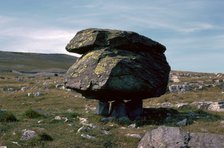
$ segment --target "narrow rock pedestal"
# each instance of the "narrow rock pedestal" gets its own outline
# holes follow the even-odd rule
[[[127,115],[126,105],[125,102],[121,101],[114,101],[116,102],[112,102],[111,107],[111,116],[117,118],[124,117],[128,116]]]
[[[143,113],[143,101],[141,100],[132,100],[128,102],[127,101],[126,106],[129,118],[132,120],[136,120],[141,119],[141,117]]]
[[[143,113],[143,102],[142,100],[134,101],[136,100],[132,100],[127,102],[121,101],[115,101],[110,103],[105,101],[99,101],[98,104],[96,111],[96,114],[104,116],[108,116],[116,118],[127,117],[132,120],[136,120],[141,118],[141,116]]]
[[[100,101],[99,99],[98,104],[96,110],[96,114],[104,116],[108,116],[110,113],[110,106],[109,102],[105,101]]]

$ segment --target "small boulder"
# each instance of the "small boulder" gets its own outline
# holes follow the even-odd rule
[[[88,134],[81,134],[81,138],[82,137],[86,139],[96,139],[96,137],[94,136],[92,136]]]
[[[35,92],[33,93],[34,97],[38,97],[44,95],[40,92]]]
[[[224,101],[222,102],[215,102],[211,103],[208,107],[208,110],[213,111],[220,112],[224,112]]]
[[[178,126],[186,126],[187,124],[187,119],[186,118],[176,123]]]
[[[155,129],[146,133],[145,135],[141,140],[138,145],[138,148],[166,148],[164,147],[171,148],[183,148],[187,147],[198,148],[223,148],[224,146],[224,142],[223,144],[224,139],[224,135],[213,134],[207,133],[189,133],[185,132],[179,128],[177,127],[168,127],[162,126]]]
[[[31,130],[24,129],[23,131],[22,129],[22,135],[20,139],[21,140],[29,140],[34,138],[38,136],[36,132]]]
[[[139,134],[131,134],[130,133],[126,134],[127,137],[138,138],[136,139],[141,139],[143,137]]]

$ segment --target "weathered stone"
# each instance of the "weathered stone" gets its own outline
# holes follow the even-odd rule
[[[21,136],[20,140],[29,140],[36,137],[37,135],[37,133],[35,131],[29,130],[24,129],[22,132],[22,138]]]
[[[103,99],[108,101],[111,100],[120,100],[127,99],[125,100],[136,99],[144,99],[152,97],[157,97],[165,93],[168,81],[169,74],[170,68],[165,58],[164,54],[158,53],[148,53],[128,51],[120,49],[114,49],[109,47],[107,48],[103,48],[100,50],[94,50],[89,52],[81,57],[74,65],[69,68],[66,75],[65,86],[69,88],[73,89],[81,93],[88,98]]]
[[[186,147],[189,139],[189,135],[186,133],[182,131],[178,128],[174,127],[160,127],[156,129],[155,129],[150,132],[147,132],[143,138],[141,140],[138,146],[138,148],[173,148],[177,148]]]
[[[192,107],[188,104],[190,103],[179,103],[174,106],[178,109],[185,109],[190,108]]]
[[[69,52],[73,52],[83,54],[69,69],[66,74],[65,83],[65,87],[78,91],[87,98],[91,98],[100,100],[97,110],[97,114],[108,115],[108,106],[107,101],[114,101],[111,106],[111,116],[117,118],[130,116],[128,117],[135,119],[141,116],[142,112],[142,99],[153,97],[157,97],[163,95],[166,91],[169,77],[170,67],[166,60],[164,53],[166,49],[163,45],[146,37],[133,32],[105,29],[95,29],[93,28],[79,31],[66,47]],[[131,102],[125,103],[122,100],[131,100]]]
[[[143,137],[139,134],[131,134],[130,133],[126,134],[127,137],[131,137],[139,139],[140,139]]]
[[[97,137],[86,134],[81,134],[81,138],[82,137],[86,139],[97,139],[95,138]]]
[[[118,118],[117,117],[117,121],[121,124],[126,124],[126,125],[131,123],[131,120],[126,116],[122,116]]]
[[[219,112],[224,112],[224,103],[223,101],[217,102],[207,101],[203,101],[205,102],[194,102],[193,101],[192,106],[196,106],[198,109],[202,109],[207,110]]]
[[[179,83],[180,81],[179,77],[176,75],[172,75],[170,79],[171,82],[175,83]]]
[[[105,117],[100,120],[102,122],[110,122],[114,120],[116,118],[114,117]]]
[[[44,95],[40,92],[35,92],[34,91],[33,96],[38,97]]]
[[[127,116],[126,104],[122,101],[114,101],[116,102],[112,102],[111,107],[111,116],[114,117],[118,118]]]
[[[223,144],[224,139],[224,135],[211,134],[207,133],[188,133],[183,131],[179,128],[175,127],[167,127],[161,126],[163,127],[158,127],[158,128],[146,133],[139,143],[138,148],[183,148],[187,147],[198,148],[223,148],[224,146],[224,142]]]
[[[191,133],[190,136],[191,137],[189,142],[188,143],[188,147],[207,148],[223,148],[224,146],[224,135],[213,134],[205,133]]]
[[[138,34],[134,32],[126,31],[115,30],[107,29],[103,29],[92,28],[84,30],[78,32],[74,38],[67,44],[66,49],[67,51],[82,54],[84,54],[95,49],[109,46],[113,48],[115,48],[129,50],[149,52],[157,52],[162,53],[166,50],[165,46],[161,45],[161,44],[146,37]]]
[[[184,92],[192,90],[191,86],[188,84],[180,84],[178,85],[171,85],[168,87],[170,92],[173,93],[179,92],[177,93],[181,92]]]
[[[98,104],[96,110],[96,114],[106,116],[108,116],[110,112],[109,108],[110,106],[108,102],[106,101],[98,101]]]
[[[136,124],[134,123],[132,124],[131,124],[127,127],[130,128],[136,128]]]
[[[178,126],[186,126],[187,124],[187,119],[186,118],[176,123]]]
[[[194,106],[199,109],[203,109],[207,110],[209,106],[212,102],[213,101],[205,101],[203,102],[194,102],[190,104],[193,106]]]
[[[23,87],[22,86],[21,91],[26,91],[27,89],[27,87]]]
[[[161,107],[166,108],[172,108],[174,105],[172,103],[168,102],[164,102],[160,104]]]
[[[133,120],[136,119],[140,119],[142,114],[143,114],[143,102],[144,101],[140,100],[135,101],[137,100],[132,100],[126,103],[126,107],[129,118]]]
[[[55,88],[63,89],[64,85],[65,84],[57,84],[56,83]]]
[[[224,112],[224,102],[215,102],[211,103],[208,107],[208,110],[212,111],[223,112]]]
[[[101,130],[102,134],[109,135],[111,135],[111,132],[106,130],[102,130],[102,132]]]

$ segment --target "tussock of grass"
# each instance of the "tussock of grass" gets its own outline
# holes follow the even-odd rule
[[[49,135],[45,133],[42,133],[39,135],[40,141],[53,141],[53,138]]]
[[[72,113],[64,113],[62,114],[68,118],[76,118],[81,115],[75,112],[70,112]]]
[[[13,122],[18,121],[14,114],[10,112],[6,111],[0,111],[0,122]]]
[[[115,120],[119,125],[130,125],[132,123],[130,119],[126,117],[120,117],[122,118],[117,118],[119,119]]]
[[[31,109],[27,109],[29,110],[25,111],[24,115],[29,118],[33,119],[33,118],[46,117],[42,114],[41,114],[35,110]]]

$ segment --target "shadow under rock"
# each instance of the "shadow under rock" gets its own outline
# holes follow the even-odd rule
[[[179,126],[178,123],[179,122],[183,120],[186,120],[186,125],[189,125],[198,120],[202,120],[206,122],[211,122],[216,121],[221,119],[222,118],[218,115],[213,114],[202,110],[194,110],[196,109],[188,110],[178,110],[170,108],[144,108],[143,111],[142,120],[140,120],[136,121],[137,126],[150,125],[164,125],[175,126]]]

